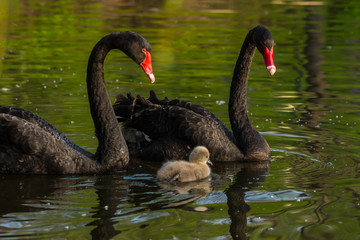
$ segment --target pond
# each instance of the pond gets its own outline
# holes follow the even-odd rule
[[[100,38],[114,31],[130,30],[140,33],[152,44],[152,59],[156,82],[151,84],[140,68],[123,54],[116,51],[109,53],[105,63],[105,79],[112,102],[117,94],[130,92],[147,96],[152,88],[161,97],[178,98],[199,104],[207,108],[229,126],[228,109],[229,87],[235,62],[245,35],[253,27],[260,24],[270,29],[275,39],[274,60],[278,70],[273,77],[266,70],[261,55],[257,52],[253,61],[248,86],[248,112],[253,124],[269,143],[272,153],[270,162],[256,163],[217,163],[212,168],[211,180],[173,186],[159,183],[155,174],[161,163],[140,162],[135,159],[129,170],[103,176],[64,176],[0,175],[0,238],[17,239],[246,239],[360,239],[360,176],[360,2],[356,0],[285,1],[215,0],[204,1],[156,0],[145,1],[19,0],[0,0],[0,104],[20,107],[35,113],[50,122],[80,146],[95,153],[97,142],[88,104],[85,79],[87,62],[91,49]]]

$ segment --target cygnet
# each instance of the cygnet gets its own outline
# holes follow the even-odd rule
[[[203,146],[198,146],[194,148],[189,157],[189,161],[179,160],[175,161],[171,161],[164,163],[162,167],[157,171],[157,176],[160,181],[166,181],[170,182],[175,181],[185,182],[189,182],[198,180],[203,179],[209,176],[211,172],[211,170],[207,163],[212,164],[209,159],[209,152],[207,148]]]

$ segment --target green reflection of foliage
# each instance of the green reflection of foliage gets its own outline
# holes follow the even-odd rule
[[[7,29],[8,21],[8,8],[9,10],[8,2],[6,1],[1,1],[0,4],[0,46],[0,59],[3,59],[5,48],[6,50],[6,45],[5,47],[7,33],[8,27]],[[0,75],[2,71],[2,61],[0,61]]]
[[[277,238],[285,236],[291,239],[305,237],[299,230],[317,239],[327,237],[355,239],[360,230],[354,228],[359,211],[358,165],[360,148],[359,95],[359,1],[319,1],[322,5],[306,5],[306,1],[130,1],[81,1],[77,0],[43,1],[28,0],[24,1],[0,1],[0,73],[0,98],[1,104],[23,107],[43,117],[60,129],[78,144],[92,151],[96,145],[92,121],[89,112],[85,81],[87,59],[93,45],[103,36],[113,31],[128,30],[137,31],[149,40],[153,48],[153,64],[157,82],[151,86],[137,65],[118,52],[111,52],[105,63],[105,78],[111,98],[121,92],[130,92],[147,96],[150,89],[154,89],[160,97],[178,98],[194,102],[208,108],[229,126],[227,108],[232,71],[242,42],[248,30],[258,24],[267,25],[273,33],[276,43],[274,58],[278,70],[274,77],[269,77],[258,51],[254,59],[249,80],[248,101],[249,115],[256,129],[263,132],[273,150],[270,176],[256,189],[267,191],[294,189],[310,193],[311,200],[298,202],[294,201],[259,203],[250,203],[251,209],[248,214],[265,218],[265,223],[249,227],[248,233],[255,238]],[[214,210],[206,213],[195,213],[179,209],[160,210],[154,213],[169,213],[172,218],[162,217],[146,221],[158,231],[142,227],[142,223],[132,225],[130,215],[117,219],[116,229],[126,229],[119,238],[133,234],[146,234],[155,238],[159,236],[170,236],[199,237],[194,226],[198,226],[203,238],[209,238],[228,234],[228,224],[214,225],[202,221],[228,218],[227,205],[222,203],[213,205]],[[310,90],[317,84],[307,82],[312,75],[305,66],[310,58],[304,49],[310,44],[308,32],[317,32],[323,44],[317,49],[321,58],[319,65],[322,72],[321,90]],[[81,204],[91,207],[94,202],[93,191],[84,190],[78,194],[88,196]],[[89,236],[90,226],[68,233],[73,237],[78,234]],[[319,25],[320,29],[310,28],[311,24]],[[319,19],[310,19],[314,15],[324,16]],[[74,224],[80,224],[81,219],[75,219]],[[343,229],[351,229],[349,234]]]

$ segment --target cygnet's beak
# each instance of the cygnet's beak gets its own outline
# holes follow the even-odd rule
[[[207,163],[212,166],[213,164],[209,158],[207,162]]]

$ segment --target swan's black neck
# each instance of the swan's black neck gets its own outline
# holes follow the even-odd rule
[[[247,110],[247,105],[246,101],[247,97],[247,92],[248,78],[250,71],[252,60],[254,56],[256,48],[253,38],[254,29],[249,31],[245,39],[235,66],[230,92],[229,107],[229,113],[230,121],[234,136],[238,145],[244,153],[246,155],[254,151],[254,147],[258,142],[262,142],[256,146],[264,145],[264,149],[267,151],[268,146],[265,140],[253,127],[248,117]]]
[[[95,132],[99,142],[98,148],[94,158],[108,168],[119,168],[123,167],[128,163],[129,159],[128,149],[115,116],[109,96],[105,86],[103,66],[105,57],[110,50],[116,48],[126,52],[129,47],[129,43],[122,31],[121,33],[112,34],[105,37],[96,44],[89,58],[87,73],[87,85],[90,107],[95,127]]]
[[[250,71],[252,60],[255,53],[256,47],[254,43],[251,43],[252,34],[251,30],[245,39],[235,66],[230,92],[229,107],[229,114],[231,126],[233,130],[234,136],[238,139],[241,135],[244,128],[248,128],[251,124],[248,118],[246,98],[247,98],[247,92],[248,78]]]

